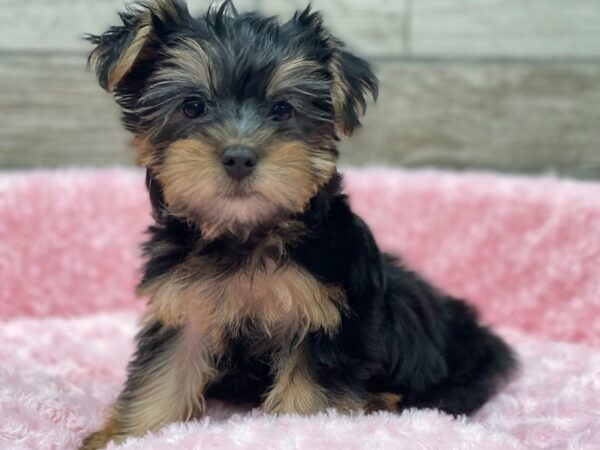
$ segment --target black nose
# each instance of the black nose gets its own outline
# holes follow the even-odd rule
[[[258,162],[258,156],[256,152],[250,148],[238,146],[227,147],[221,156],[221,162],[228,175],[237,180],[241,180],[251,174]]]

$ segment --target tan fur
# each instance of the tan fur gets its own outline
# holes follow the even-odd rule
[[[185,213],[188,206],[192,208],[197,204],[201,204],[211,199],[219,196],[219,185],[228,182],[217,155],[217,150],[206,143],[195,140],[180,140],[172,144],[167,150],[164,162],[157,172],[157,176],[163,187],[166,202],[172,208],[174,213]]]
[[[368,400],[365,410],[368,413],[379,411],[398,412],[400,408],[400,404],[402,399],[401,395],[394,393],[384,392],[371,394]]]
[[[261,159],[253,175],[238,186],[226,175],[218,158],[218,150],[207,143],[189,139],[174,142],[167,150],[164,161],[157,169],[157,176],[162,185],[166,203],[171,213],[194,220],[201,228],[205,239],[213,239],[224,233],[234,234],[243,239],[258,226],[272,219],[279,213],[295,213],[303,211],[308,202],[335,171],[335,156],[327,152],[313,151],[301,142],[295,141],[272,145],[261,149]]]
[[[302,335],[309,331],[322,330],[331,334],[337,330],[346,307],[343,291],[337,286],[322,283],[303,268],[292,263],[281,263],[284,253],[284,236],[287,242],[294,233],[302,233],[302,228],[291,222],[281,230],[282,235],[275,231],[257,245],[254,251],[247,256],[247,262],[234,271],[225,272],[214,264],[210,256],[194,253],[172,271],[156,279],[140,289],[140,294],[151,296],[148,313],[169,325],[180,325],[191,321],[199,332],[209,335],[214,334],[214,329],[238,332],[247,318],[252,321],[267,335],[281,338]]]
[[[131,140],[130,145],[135,148],[136,152],[136,162],[139,166],[152,168],[156,163],[156,153],[154,148],[151,144],[148,138],[138,135]]]
[[[256,189],[273,203],[292,212],[299,212],[303,210],[310,199],[316,194],[318,190],[331,176],[335,170],[335,156],[327,152],[321,152],[313,151],[300,141],[292,141],[279,144],[268,149],[266,155],[261,161],[256,170]]]
[[[322,77],[319,73],[321,67],[317,62],[308,60],[301,57],[296,58],[285,61],[276,68],[269,81],[267,88],[267,98],[274,98],[280,92],[290,89],[298,90],[296,87],[300,81],[317,77]],[[303,94],[309,95],[307,92]]]
[[[359,397],[354,393],[348,390],[344,391],[345,392],[330,393],[331,397],[331,407],[335,409],[338,412],[344,414],[367,412],[367,403],[364,399]]]
[[[149,9],[140,8],[138,13],[140,16],[140,23],[127,47],[119,57],[114,65],[109,72],[107,80],[107,90],[112,91],[115,87],[130,70],[138,59],[142,57],[144,48],[152,37],[153,33],[152,14],[164,21],[170,19],[177,20],[179,17],[178,13],[171,0],[154,0]],[[90,57],[90,64],[94,66],[102,55],[101,50],[95,50]]]
[[[119,58],[114,66],[111,70],[108,76],[108,83],[107,90],[111,92],[119,82],[129,71],[138,57],[152,31],[152,26],[148,19],[144,19],[144,24],[137,30],[131,43]]]
[[[277,269],[274,262],[267,262],[265,270],[249,271],[241,270],[230,274],[202,273],[192,278],[191,273],[199,273],[195,267],[211,263],[198,256],[188,261],[173,272],[158,279],[141,292],[152,297],[148,313],[171,325],[178,325],[190,320],[200,332],[211,336],[223,329],[233,333],[240,332],[248,319],[265,335],[285,339],[303,335],[310,331],[321,330],[328,333],[334,333],[339,326],[345,306],[342,290],[336,286],[322,284],[305,270],[293,264]]]
[[[115,421],[113,417],[110,417],[106,422],[102,428],[98,431],[93,433],[86,437],[79,448],[79,450],[99,450],[105,448],[107,444],[111,441],[116,434],[117,430]]]
[[[135,399],[117,402],[116,409],[120,431],[133,435],[139,435],[148,430],[154,430],[168,423],[176,421],[185,421],[202,414],[204,410],[204,403],[202,394],[204,387],[214,375],[213,363],[211,357],[211,342],[207,342],[207,338],[188,325],[174,348],[156,360],[152,362],[153,367],[148,367],[145,374],[146,378],[142,386],[132,394]]]
[[[214,90],[218,79],[210,63],[210,58],[207,52],[210,48],[205,49],[196,41],[190,38],[185,37],[177,40],[177,45],[166,49],[165,53],[169,66],[159,69],[153,77],[153,82],[167,81],[177,77],[179,81],[185,80],[190,86],[203,87],[209,90]],[[206,42],[202,45],[209,46]]]
[[[263,404],[264,409],[270,414],[294,414],[309,415],[325,410],[331,405],[326,392],[316,383],[307,363],[304,347],[300,346],[285,350],[277,365],[274,384]]]
[[[165,21],[168,19],[179,19],[179,15],[177,10],[174,6],[173,0],[153,0],[153,11],[161,20]]]
[[[307,357],[304,345],[282,347],[280,354],[275,363],[275,382],[263,403],[263,408],[270,414],[295,414],[306,415],[315,414],[330,408],[335,408],[339,412],[348,414],[354,412],[368,411],[366,399],[362,399],[349,391],[340,391],[336,392],[328,391],[318,384],[307,362]]]
[[[241,235],[251,233],[254,227],[275,214],[277,206],[267,201],[256,192],[242,197],[234,195],[232,183],[222,168],[216,150],[205,143],[194,140],[181,140],[171,145],[167,151],[164,162],[157,172],[158,179],[161,183],[168,208],[172,214],[185,217],[195,221],[203,231],[203,237],[208,240],[213,239],[226,232]],[[226,197],[229,190],[233,196]]]
[[[140,436],[147,432],[156,430],[169,423],[180,421],[186,421],[199,416],[204,412],[204,404],[203,391],[206,385],[215,375],[213,356],[215,347],[221,344],[196,331],[192,325],[187,325],[173,347],[161,354],[150,363],[139,376],[141,380],[134,390],[125,390],[115,404],[112,414],[105,427],[85,440],[82,449],[88,450],[103,447],[111,440],[118,443],[128,436]]]
[[[332,75],[333,81],[331,92],[332,92],[332,100],[338,129],[344,134],[348,136],[352,135],[352,130],[347,126],[345,109],[346,109],[348,102],[352,101],[350,96],[347,82],[344,76],[339,55],[334,54],[330,63],[330,70]],[[356,102],[356,106],[360,112],[363,106]]]

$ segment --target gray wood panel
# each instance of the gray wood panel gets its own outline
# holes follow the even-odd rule
[[[377,163],[402,164],[408,166],[437,166],[455,168],[485,168],[509,171],[534,172],[552,171],[584,177],[600,177],[600,65],[596,64],[458,63],[450,64],[392,64],[380,67],[382,86],[380,101],[366,117],[363,129],[347,147],[346,160],[356,164]]]
[[[0,45],[3,49],[20,50],[35,50],[39,51],[48,50],[82,50],[87,49],[87,45],[80,37],[85,33],[99,33],[105,30],[108,26],[117,24],[119,20],[117,14],[123,7],[123,0],[34,0],[22,1],[0,0]]]
[[[88,51],[89,45],[80,38],[85,33],[100,34],[110,26],[120,24],[118,14],[130,0],[0,0],[0,49],[19,51]],[[206,10],[210,4],[210,0],[188,0],[191,13],[198,14]],[[240,10],[249,10],[255,8],[255,0],[234,0]]]
[[[417,55],[433,55],[446,57],[460,55],[493,57],[498,56],[523,57],[529,56],[548,57],[600,57],[600,1],[594,0],[413,0],[412,5],[410,43],[411,53]]]
[[[410,166],[474,167],[536,172],[548,170],[579,176],[600,176],[600,143],[598,127],[600,118],[600,64],[479,64],[381,63],[375,65],[382,81],[380,102],[370,109],[364,121],[365,125],[353,139],[342,141],[342,162],[348,164],[400,164]],[[39,57],[2,55],[0,62],[0,167],[58,166],[67,164],[106,165],[132,162],[131,151],[127,149],[128,136],[118,123],[118,112],[110,97],[97,86],[93,76],[85,70],[84,56]]]
[[[0,0],[0,48],[24,51],[88,51],[88,46],[80,37],[85,33],[102,33],[108,26],[118,24],[117,12],[122,10],[127,0],[34,0],[26,1]],[[316,0],[311,3],[317,9],[322,10],[326,17],[328,25],[360,52],[375,54],[400,54],[404,49],[404,35],[406,31],[405,14],[405,0],[391,2],[379,10],[374,8],[367,2],[356,0]],[[266,0],[235,0],[236,7],[241,11],[259,9],[269,15],[281,15],[289,18],[295,10],[305,8],[310,3],[306,0],[273,1]],[[210,2],[203,0],[193,0],[188,2],[193,13],[199,14],[205,10]]]
[[[97,84],[93,75],[85,70],[85,54],[74,56],[53,56],[41,57],[0,55],[0,149],[0,167],[28,167],[40,165],[82,164],[86,165],[101,164],[132,163],[132,158],[125,148],[128,137],[118,124],[118,110],[110,98]]]
[[[314,10],[318,10],[323,14],[326,24],[332,32],[345,41],[350,48],[362,54],[376,56],[399,56],[405,53],[406,47],[408,27],[408,7],[410,0],[395,0],[375,5],[371,1],[357,0],[288,0],[287,1],[259,0],[259,11],[269,15],[278,15],[285,19],[291,18],[294,12],[305,8],[310,3]]]
[[[600,1],[593,0],[396,0],[381,4],[360,0],[313,0],[312,5],[322,11],[330,28],[348,42],[350,47],[363,54],[392,56],[404,55],[408,52],[415,56],[528,57],[561,57],[600,58]],[[117,13],[128,0],[30,0],[26,1],[0,0],[0,49],[15,51],[87,51],[88,47],[80,38],[83,33],[102,33],[108,26],[118,23]],[[236,0],[239,9],[243,11],[257,8],[268,14],[280,14],[287,18],[294,10],[307,6],[307,0]],[[208,0],[190,0],[190,8],[196,14],[207,8]]]

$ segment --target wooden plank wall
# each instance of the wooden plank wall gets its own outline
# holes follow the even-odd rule
[[[481,168],[533,172],[551,171],[582,177],[600,176],[600,2],[596,0],[396,0],[384,3],[362,0],[312,0],[313,7],[322,10],[331,29],[346,40],[350,48],[372,61],[382,82],[379,104],[372,106],[359,133],[353,139],[342,142],[342,162],[349,164],[395,164],[409,166],[437,166],[457,168]],[[30,0],[26,2],[0,0],[0,167],[11,168],[70,165],[112,165],[132,162],[131,153],[127,148],[128,137],[118,124],[118,110],[84,67],[88,45],[78,37],[85,32],[99,33],[115,21],[123,0]],[[258,9],[267,13],[289,15],[307,1],[237,0],[239,10]],[[190,2],[195,13],[207,7],[203,1]]]

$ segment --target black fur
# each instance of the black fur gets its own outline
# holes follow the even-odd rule
[[[288,248],[291,260],[303,266],[323,282],[342,284],[352,313],[345,315],[337,335],[331,336],[312,332],[307,338],[311,366],[323,386],[330,389],[351,391],[358,394],[372,392],[394,392],[402,394],[402,407],[436,408],[452,414],[471,414],[481,407],[506,381],[516,366],[516,359],[506,344],[478,321],[476,312],[464,302],[441,293],[392,257],[380,252],[366,224],[352,212],[344,195],[340,193],[341,176],[337,175],[314,199],[306,212],[299,218],[312,230],[304,239]],[[272,383],[268,354],[256,355],[249,351],[243,339],[232,336],[228,354],[221,362],[219,369],[224,375],[209,388],[207,395],[233,401],[260,403]],[[202,240],[199,233],[178,220],[171,218],[151,229],[153,242],[166,241],[179,244],[170,255],[149,260],[146,273],[151,278],[176,266],[191,240]]]

